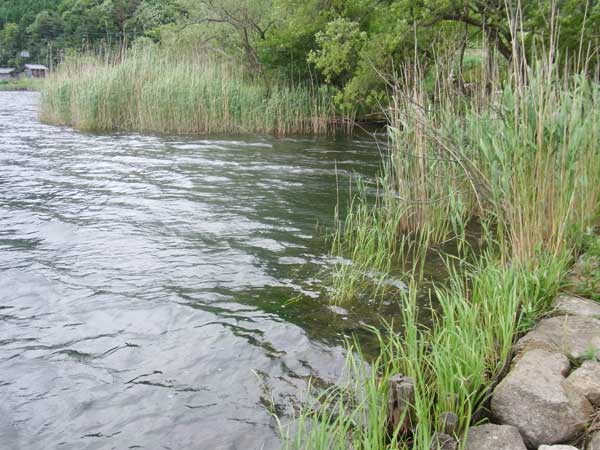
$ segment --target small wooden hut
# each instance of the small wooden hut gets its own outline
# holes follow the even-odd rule
[[[27,77],[32,78],[43,78],[47,76],[48,70],[46,66],[38,64],[25,64],[24,68],[24,72]]]
[[[0,68],[0,81],[8,81],[14,79],[18,77],[18,74],[15,68]]]

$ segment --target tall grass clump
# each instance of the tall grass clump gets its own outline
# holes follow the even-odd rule
[[[150,48],[125,51],[116,57],[79,56],[65,61],[44,85],[41,108],[41,119],[48,123],[72,126],[83,130],[100,131],[143,131],[189,133],[227,133],[256,132],[282,135],[299,133],[308,134],[324,134],[334,131],[341,122],[337,121],[332,97],[326,88],[308,84],[296,84],[250,76],[238,67],[207,55],[194,53],[171,55],[159,50]]]
[[[365,184],[364,180],[358,179],[356,184],[357,194],[353,196],[342,227],[338,218],[338,226],[333,236],[333,252],[344,259],[337,259],[333,273],[331,298],[334,303],[340,303],[366,293],[375,298],[388,292],[390,285],[386,284],[394,266],[400,264],[400,260],[408,253],[411,241],[407,239],[398,240],[397,227],[403,216],[403,211],[381,205],[389,201],[379,189],[375,195],[379,207],[373,207],[370,201],[371,186]]]
[[[431,324],[426,327],[418,322],[417,284],[399,298],[403,311],[401,332],[372,330],[379,336],[381,354],[367,368],[355,346],[349,349],[347,371],[342,382],[321,394],[288,423],[281,423],[286,450],[333,450],[351,448],[355,450],[429,450],[436,448],[434,432],[442,428],[439,422],[442,413],[453,412],[461,418],[456,437],[462,443],[471,423],[484,417],[486,403],[493,387],[505,370],[515,336],[532,325],[533,321],[548,308],[560,285],[560,281],[567,267],[568,256],[545,255],[539,269],[530,270],[518,265],[505,266],[492,254],[487,254],[465,273],[451,272],[448,284],[436,290],[437,303]],[[407,434],[387,428],[389,388],[388,381],[394,374],[403,374],[414,379],[414,401],[410,409],[412,432]]]
[[[395,82],[390,110],[389,145],[376,200],[366,201],[366,193],[360,186],[345,221],[340,221],[337,237],[345,246],[336,241],[333,250],[355,260],[354,271],[348,266],[334,269],[335,289],[344,294],[351,280],[355,283],[373,262],[388,261],[381,253],[386,251],[393,260],[396,249],[406,247],[407,237],[429,247],[453,240],[463,244],[468,223],[475,222],[481,225],[481,242],[502,248],[500,255],[503,261],[536,265],[538,252],[547,251],[560,255],[572,249],[582,231],[596,224],[600,214],[600,84],[582,73],[560,73],[556,65],[540,59],[526,70],[525,79],[515,76],[503,85],[486,82],[486,88],[469,96],[459,96],[447,85],[447,91],[425,96],[421,81],[405,78]],[[360,238],[362,230],[368,230],[369,242],[386,242],[375,251]]]
[[[563,77],[555,66],[539,64],[530,71],[527,85],[514,84],[506,87],[492,106],[481,112],[467,114],[464,128],[456,133],[456,142],[464,144],[468,156],[474,160],[481,174],[481,182],[486,188],[484,218],[498,227],[498,236],[507,244],[508,258],[521,263],[535,262],[536,254],[543,249],[557,255],[570,250],[583,231],[596,223],[600,212],[600,84],[580,74]]]
[[[430,232],[439,241],[450,237],[461,238],[464,230],[460,225],[474,218],[486,225],[484,231],[494,231],[487,238],[505,245],[505,257],[521,262],[532,262],[540,250],[549,250],[558,255],[571,248],[574,238],[597,220],[600,212],[600,150],[600,85],[582,73],[561,73],[556,65],[542,57],[535,61],[524,73],[515,72],[511,80],[502,85],[496,84],[468,97],[449,102],[447,96],[440,95],[440,100],[430,104],[418,103],[419,97],[406,101],[406,94],[396,94],[393,101],[404,105],[404,111],[392,117],[391,136],[393,150],[388,170],[394,183],[387,188],[398,194],[397,208],[409,212],[401,232]]]
[[[386,113],[388,121],[388,141],[382,152],[382,169],[373,189],[367,189],[363,184],[358,183],[345,217],[338,219],[333,241],[332,254],[345,256],[352,263],[336,264],[333,269],[333,301],[340,302],[357,298],[360,293],[387,294],[386,279],[393,271],[407,271],[420,276],[430,247],[442,245],[453,239],[459,244],[458,252],[466,241],[466,232],[475,211],[482,210],[476,178],[471,176],[477,168],[453,146],[444,130],[447,123],[454,123],[459,112],[465,109],[466,101],[453,95],[451,86],[440,84],[432,98],[427,91],[420,67],[417,63],[388,81],[390,96]],[[368,275],[374,271],[381,276],[374,282]]]
[[[388,274],[394,271],[394,263],[412,245],[419,248],[411,253],[420,259],[449,240],[457,241],[458,254],[447,255],[447,280],[435,286],[430,304],[417,304],[418,281],[399,298],[402,313],[400,333],[390,326],[387,333],[375,331],[380,338],[381,354],[367,369],[355,361],[361,354],[349,356],[351,375],[301,411],[286,442],[289,449],[433,450],[441,413],[456,412],[460,421],[456,437],[462,449],[469,426],[487,419],[486,406],[493,388],[506,369],[515,339],[549,311],[585,232],[600,224],[600,85],[584,64],[582,70],[570,70],[578,64],[567,64],[560,70],[552,46],[548,54],[528,63],[517,53],[504,76],[486,80],[469,92],[457,92],[450,84],[438,83],[433,91],[425,89],[419,70],[412,67],[391,83],[389,141],[387,158],[374,196],[360,185],[345,221],[340,221],[332,251],[352,259],[342,271],[336,268],[336,288],[351,300],[369,267],[383,267]],[[388,430],[388,383],[391,374],[403,374],[414,379],[415,395],[409,409],[412,430]],[[465,236],[470,222],[479,223],[481,250],[477,252]],[[422,277],[423,265],[413,261],[409,275],[417,281]],[[424,309],[431,313],[431,323],[418,323]],[[454,269],[453,259],[459,260],[460,271]]]

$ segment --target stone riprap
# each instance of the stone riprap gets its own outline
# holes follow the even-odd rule
[[[568,445],[543,445],[538,448],[538,450],[580,450],[575,447]]]
[[[564,383],[569,387],[582,393],[595,408],[600,407],[600,362],[596,361],[585,361],[581,366],[570,374]]]
[[[574,439],[583,432],[593,409],[583,393],[567,387],[564,382],[570,368],[569,360],[563,354],[540,349],[533,349],[522,355],[508,374],[496,388],[492,397],[492,413],[499,423],[513,426],[518,429],[527,445],[536,448],[541,445],[568,442]]]
[[[600,408],[600,362],[594,359],[600,355],[600,303],[568,295],[560,295],[554,302],[554,317],[544,319],[530,332],[518,341],[515,347],[515,357],[509,372],[493,391],[491,402],[492,417],[499,425],[488,425],[473,427],[468,437],[466,450],[503,449],[520,449],[525,448],[541,450],[577,450],[578,448],[566,444],[578,442],[590,425],[595,409]],[[600,450],[600,432],[595,432],[588,437],[585,450]]]
[[[600,450],[600,431],[595,431],[597,432],[592,433],[588,442],[586,446],[586,450]]]
[[[581,361],[594,355],[600,348],[600,319],[583,316],[559,316],[541,320],[534,329],[517,342],[515,350],[520,354],[536,348],[559,352],[572,359]]]
[[[473,427],[469,430],[465,450],[527,450],[518,429],[512,426],[504,425],[485,424]]]
[[[557,297],[553,305],[555,315],[568,316],[576,316],[589,317],[599,319],[600,317],[600,303],[593,300],[583,298],[565,294],[564,294]]]

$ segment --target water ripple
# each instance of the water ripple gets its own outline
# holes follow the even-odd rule
[[[339,178],[357,172],[374,173],[379,155],[368,142],[233,136],[219,139],[127,133],[96,135],[40,124],[36,117],[38,94],[1,92],[0,99],[0,446],[5,450],[166,448],[177,449],[277,449],[280,441],[269,408],[285,413],[313,376],[325,383],[337,379],[343,364],[343,334],[360,326],[350,311],[344,321],[331,311],[320,294],[320,273],[327,250],[315,225],[331,226]]]

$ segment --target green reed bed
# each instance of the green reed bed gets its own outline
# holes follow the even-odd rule
[[[324,134],[344,128],[336,118],[331,95],[327,89],[307,84],[295,84],[249,76],[240,68],[206,56],[197,54],[169,56],[157,50],[132,50],[119,58],[102,58],[83,56],[65,62],[44,84],[40,117],[48,123],[72,126],[83,130],[102,131],[125,130],[189,133],[225,133],[256,132],[283,135],[299,133],[308,134]]]
[[[499,227],[497,235],[507,246],[507,258],[522,262],[535,262],[536,253],[542,248],[556,256],[571,250],[585,230],[597,223],[600,210],[600,85],[581,75],[560,78],[552,66],[536,68],[531,74],[528,85],[505,88],[498,101],[481,113],[467,115],[464,128],[455,133],[456,141],[466,146],[479,171],[479,182],[485,188],[483,217]]]
[[[28,78],[21,78],[14,80],[4,80],[0,81],[0,91],[39,91],[42,85],[42,81],[38,79]]]
[[[372,283],[363,275],[371,270],[384,274],[418,255],[425,256],[429,248],[455,239],[460,253],[470,254],[465,237],[469,223],[475,221],[481,226],[481,242],[501,249],[499,257],[505,262],[511,260],[525,264],[536,264],[536,255],[542,249],[558,256],[571,251],[584,230],[595,224],[600,214],[600,86],[583,75],[559,76],[554,66],[540,64],[530,71],[527,84],[514,83],[466,98],[458,96],[450,102],[451,93],[433,102],[426,100],[419,83],[398,85],[394,97],[389,129],[390,143],[382,175],[378,181],[376,200],[360,183],[345,219],[339,223],[334,240],[333,253],[347,256],[355,265],[339,265],[334,272],[335,301],[352,298],[362,288],[372,291]]]
[[[587,75],[558,73],[555,66],[540,61],[527,71],[526,83],[518,73],[502,87],[496,84],[470,96],[441,96],[434,100],[424,94],[418,82],[400,83],[392,100],[389,155],[375,196],[368,196],[368,190],[360,185],[345,220],[339,224],[332,251],[353,261],[334,268],[334,301],[360,301],[360,293],[380,293],[385,277],[374,283],[366,274],[372,269],[388,275],[399,264],[406,264],[406,278],[414,280],[407,293],[397,294],[403,314],[400,332],[379,333],[382,354],[365,369],[359,355],[350,354],[346,379],[306,406],[290,424],[282,424],[288,449],[324,450],[350,448],[357,450],[432,449],[440,412],[457,412],[461,422],[456,436],[462,448],[468,427],[486,418],[485,407],[491,390],[504,371],[516,338],[547,312],[582,241],[582,236],[600,222],[600,85]],[[386,433],[388,378],[397,372],[415,379],[415,400],[412,406],[413,434]],[[456,241],[457,253],[447,256],[448,281],[435,287],[430,305],[416,304],[424,257],[434,248],[440,250],[448,240]],[[482,251],[478,256],[465,233],[471,220],[480,224]],[[433,318],[428,326],[418,324],[424,307]]]
[[[357,450],[409,449],[430,450],[441,412],[455,412],[461,420],[457,438],[462,439],[473,419],[481,419],[490,390],[503,372],[516,334],[528,328],[549,305],[560,286],[560,280],[567,267],[568,258],[540,255],[543,261],[539,269],[530,270],[522,267],[502,265],[495,255],[486,255],[466,273],[452,272],[448,286],[436,291],[438,305],[429,328],[418,324],[417,284],[399,299],[403,312],[401,334],[391,331],[384,333],[378,332],[381,349],[380,356],[366,368],[359,354],[352,353],[357,348],[351,347],[344,381],[326,391],[305,407],[291,423],[281,423],[287,449],[331,450],[351,448]],[[408,436],[386,431],[386,420],[388,413],[388,378],[399,373],[413,377],[415,384],[415,398],[411,413],[414,434]]]

